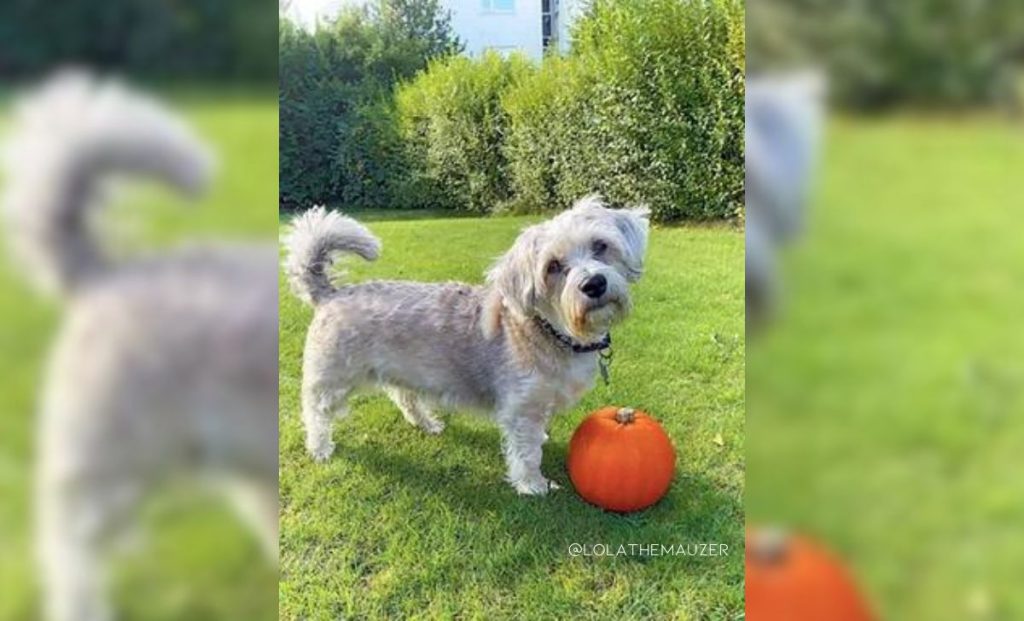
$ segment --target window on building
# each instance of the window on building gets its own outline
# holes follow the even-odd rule
[[[542,43],[545,50],[551,45],[556,42],[557,35],[556,31],[557,9],[557,0],[542,0]]]
[[[499,12],[515,12],[515,0],[481,0],[481,6],[484,11]]]

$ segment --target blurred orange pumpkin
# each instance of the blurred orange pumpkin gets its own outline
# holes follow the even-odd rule
[[[841,562],[820,545],[807,538],[773,529],[752,529],[747,530],[745,562],[746,621],[871,621],[875,619]]]
[[[570,441],[568,455],[568,469],[570,478],[579,495],[587,501],[605,509],[618,512],[636,511],[651,506],[665,495],[673,477],[675,466],[675,452],[667,435],[659,423],[647,414],[638,410],[608,406],[594,412],[580,424]]]

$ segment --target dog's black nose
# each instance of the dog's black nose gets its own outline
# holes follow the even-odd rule
[[[580,287],[581,291],[591,298],[599,298],[607,291],[607,281],[605,276],[598,274],[585,281]]]

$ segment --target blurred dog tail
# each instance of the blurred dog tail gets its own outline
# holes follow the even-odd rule
[[[380,255],[381,243],[371,232],[358,222],[337,212],[328,211],[322,206],[316,206],[295,219],[285,240],[287,255],[285,261],[285,271],[294,292],[302,300],[314,306],[337,291],[328,273],[338,253],[354,253],[368,261],[373,261]]]
[[[89,213],[102,202],[102,183],[114,174],[154,177],[189,195],[199,194],[206,186],[213,170],[213,159],[206,147],[177,116],[154,99],[133,91],[114,80],[101,80],[84,72],[62,71],[14,103],[11,126],[3,146],[3,205],[12,253],[27,277],[45,291],[68,297],[87,280],[106,269],[106,261],[96,239],[90,234]]]

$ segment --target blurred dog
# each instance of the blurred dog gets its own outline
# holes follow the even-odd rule
[[[509,483],[521,494],[546,494],[554,485],[539,470],[548,422],[553,413],[571,406],[593,385],[600,352],[610,347],[609,329],[631,311],[629,284],[641,278],[649,228],[647,209],[610,210],[594,195],[546,222],[527,228],[489,271],[483,287],[456,283],[372,282],[335,288],[326,274],[335,253],[353,253],[371,261],[379,255],[381,244],[361,223],[318,207],[298,218],[287,239],[286,271],[297,296],[316,307],[304,349],[302,409],[307,449],[315,460],[325,460],[332,454],[331,421],[346,413],[345,401],[354,390],[370,384],[383,387],[408,421],[429,433],[440,433],[444,426],[434,413],[438,406],[490,411],[501,430]]]
[[[112,82],[66,72],[18,102],[5,152],[4,209],[12,246],[24,275],[62,300],[65,317],[53,349],[44,390],[38,430],[37,522],[46,618],[55,621],[92,621],[111,618],[104,587],[104,561],[110,538],[120,534],[141,499],[158,483],[180,473],[196,473],[222,481],[273,557],[277,552],[277,321],[276,252],[273,246],[193,248],[116,263],[109,260],[88,231],[88,216],[100,202],[100,182],[112,172],[153,176],[190,195],[203,190],[210,176],[211,158],[204,146],[178,118],[155,101]]]
[[[748,326],[755,329],[770,316],[776,306],[780,285],[776,264],[778,249],[798,236],[803,226],[804,210],[818,148],[825,85],[822,76],[813,72],[799,72],[775,76],[748,78],[746,90],[746,123],[745,132],[746,154],[746,314]]]

